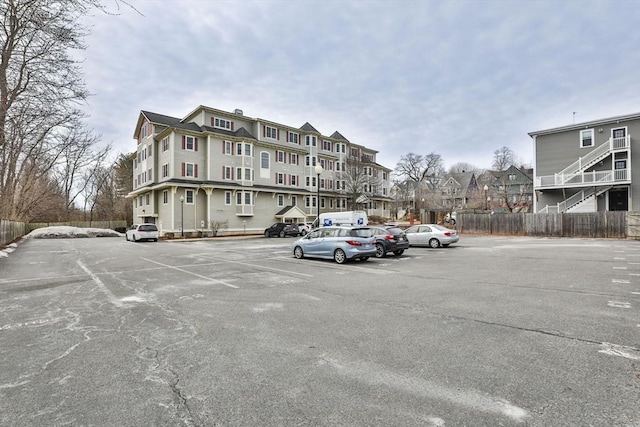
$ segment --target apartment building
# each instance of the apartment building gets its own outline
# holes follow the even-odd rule
[[[534,145],[534,212],[543,212],[556,213],[561,212],[632,211],[640,211],[640,112],[529,133]]]
[[[300,222],[314,219],[319,212],[365,209],[369,215],[390,216],[390,169],[376,163],[377,151],[349,141],[337,131],[329,136],[323,135],[309,123],[296,127],[244,115],[241,110],[229,112],[200,105],[182,119],[141,110],[133,137],[138,141],[134,165],[134,189],[128,196],[133,198],[134,217],[138,222],[156,222],[162,233],[187,234],[195,232],[210,232],[219,228],[226,234],[242,232],[253,233],[264,229],[275,222]]]

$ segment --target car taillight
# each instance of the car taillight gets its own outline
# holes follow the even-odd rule
[[[451,232],[445,232],[444,235],[447,236],[451,236]]]
[[[353,246],[362,246],[362,243],[358,241],[348,240],[347,239],[346,243]]]
[[[385,239],[390,240],[394,240],[394,236],[391,234],[387,234],[386,236],[385,234]]]

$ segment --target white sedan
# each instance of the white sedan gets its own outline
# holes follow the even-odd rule
[[[415,225],[405,230],[406,237],[409,241],[410,246],[428,246],[432,248],[445,247],[460,240],[456,230],[451,229],[435,224],[421,224],[419,225]]]
[[[127,241],[132,241],[151,240],[157,243],[159,236],[159,232],[157,227],[155,224],[147,223],[141,224],[133,224],[126,232],[125,237]]]

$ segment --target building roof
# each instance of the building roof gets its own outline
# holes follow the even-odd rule
[[[301,131],[312,132],[319,134],[321,133],[315,129],[309,122],[306,122],[300,129]]]
[[[554,128],[527,133],[532,139],[534,136],[551,134],[556,133],[562,132],[570,130],[575,130],[587,128],[593,126],[604,125],[618,122],[622,121],[626,121],[640,119],[640,113],[635,113],[624,115],[601,119],[585,122]]]
[[[347,139],[337,131],[335,131],[330,137],[334,139],[347,141],[348,143],[348,139]]]

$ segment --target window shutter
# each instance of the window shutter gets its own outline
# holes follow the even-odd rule
[[[211,126],[214,127],[215,125],[215,121],[214,117],[211,117]]]
[[[225,180],[226,180],[226,176],[225,171],[226,170],[225,166],[222,166],[222,179]]]
[[[152,150],[153,144],[151,144],[150,146],[149,144],[148,151],[148,155],[151,156],[152,156]]]
[[[198,151],[198,138],[196,138],[198,137],[194,138],[194,150],[197,151]]]
[[[235,130],[234,129],[234,122],[231,122],[231,131]]]
[[[231,168],[231,179],[234,180],[234,175],[235,169],[233,168]]]
[[[194,166],[194,177],[196,177],[197,179],[198,175],[198,166],[196,163]]]
[[[263,125],[263,137],[266,137],[266,127],[267,126]]]
[[[184,150],[186,147],[186,137],[184,134],[182,137],[182,149]]]
[[[225,149],[226,145],[226,141],[223,140],[221,146],[222,144],[222,153],[225,154],[226,154]]]
[[[286,131],[286,142],[290,142],[290,132],[288,131]]]
[[[280,138],[280,131],[281,130],[277,129],[277,140],[281,139]]]
[[[183,177],[185,176],[185,172],[186,166],[184,162],[182,162],[181,165],[181,172]]]

